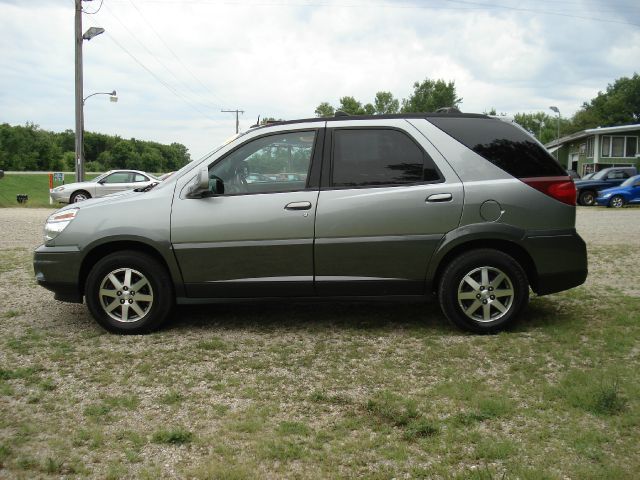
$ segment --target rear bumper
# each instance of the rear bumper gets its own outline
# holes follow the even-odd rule
[[[535,234],[525,237],[523,244],[533,259],[538,274],[532,288],[538,295],[545,295],[571,289],[584,283],[588,274],[588,265],[586,244],[574,229],[565,233],[554,235]]]
[[[41,286],[53,292],[56,300],[75,303],[82,303],[83,296],[79,287],[79,276],[81,261],[80,253],[76,247],[50,247],[43,244],[34,251],[34,270],[37,283]]]

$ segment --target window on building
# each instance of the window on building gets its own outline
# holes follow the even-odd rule
[[[593,158],[594,154],[594,137],[590,137],[587,139],[586,148],[586,157],[589,158]]]
[[[608,157],[620,158],[624,157],[636,157],[638,150],[638,137],[633,136],[603,136],[602,140],[601,157]]]

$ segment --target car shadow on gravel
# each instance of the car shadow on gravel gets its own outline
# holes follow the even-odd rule
[[[233,330],[271,331],[282,330],[290,332],[332,330],[368,331],[404,329],[444,333],[450,335],[459,331],[451,326],[441,312],[437,304],[422,303],[352,302],[318,302],[310,303],[285,302],[279,303],[221,304],[176,307],[172,317],[163,330],[188,330],[193,328],[204,329],[211,327]]]

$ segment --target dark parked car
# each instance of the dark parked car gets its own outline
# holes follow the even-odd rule
[[[596,200],[598,205],[617,208],[620,208],[627,204],[640,204],[640,175],[637,175],[628,179],[619,186],[600,191],[599,195]]]
[[[598,195],[598,191],[609,188],[614,187],[619,185],[632,176],[637,174],[636,167],[610,167],[602,170],[596,173],[593,177],[588,180],[581,180],[575,181],[577,192],[577,198],[579,205],[592,206],[596,204],[596,199]]]
[[[72,204],[52,214],[45,224],[44,244],[35,251],[34,264],[37,283],[53,291],[57,300],[86,303],[94,318],[108,330],[121,333],[143,333],[159,328],[170,316],[174,304],[263,300],[370,300],[374,297],[404,302],[411,300],[438,300],[446,317],[461,328],[482,333],[497,331],[512,323],[528,303],[530,288],[540,296],[582,285],[587,275],[586,245],[575,229],[575,184],[559,164],[530,134],[512,123],[482,115],[452,113],[424,114],[345,116],[274,123],[249,130],[202,159],[191,162],[156,187]],[[287,145],[287,163],[303,174],[280,174],[284,162],[278,148]],[[246,177],[260,173],[270,180],[250,183]]]

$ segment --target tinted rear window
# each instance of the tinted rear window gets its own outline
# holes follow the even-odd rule
[[[500,120],[475,118],[462,118],[432,117],[427,120],[478,154],[516,178],[555,176],[567,176],[566,172],[550,154],[527,134],[516,127]]]

